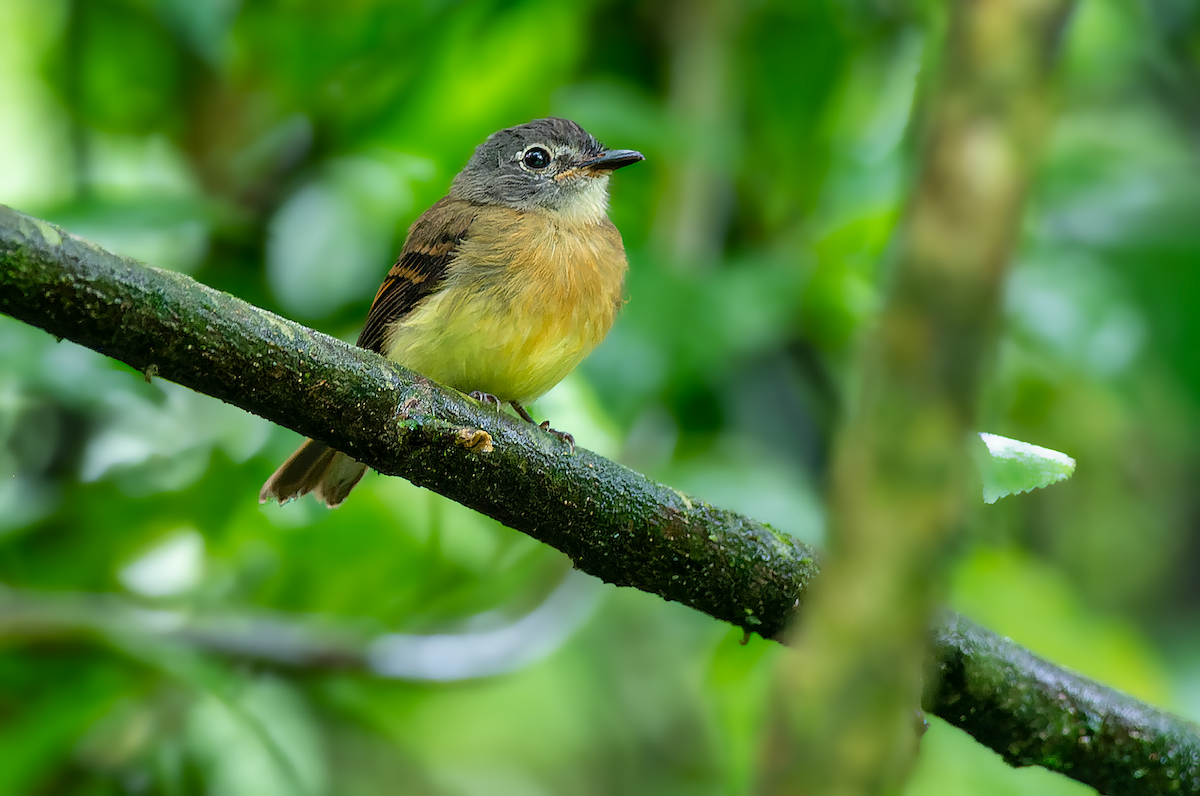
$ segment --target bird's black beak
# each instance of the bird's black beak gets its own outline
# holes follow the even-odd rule
[[[638,150],[607,150],[595,157],[581,162],[580,167],[596,171],[611,171],[646,159]]]

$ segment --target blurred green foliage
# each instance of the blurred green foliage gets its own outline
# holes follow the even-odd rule
[[[474,146],[493,130],[547,114],[573,117],[608,144],[641,149],[648,160],[614,177],[612,213],[630,249],[629,302],[606,344],[536,408],[580,442],[672,485],[819,543],[826,455],[855,371],[855,345],[880,298],[890,240],[921,145],[918,112],[939,60],[945,9],[915,0],[722,3],[394,1],[4,0],[0,15],[0,201],[53,220],[120,253],[173,269],[350,340],[409,223],[444,192]],[[283,508],[256,505],[258,486],[297,442],[296,435],[0,317],[0,794],[436,794],[744,793],[752,786],[771,709],[771,666],[780,651],[674,604],[572,575],[560,554],[404,482],[372,475],[336,513],[303,500]],[[1057,125],[1032,197],[983,408],[984,429],[1066,452],[1080,463],[1071,482],[980,509],[950,597],[955,606],[1040,653],[1193,718],[1200,716],[1200,649],[1190,638],[1200,594],[1195,585],[1200,374],[1200,187],[1196,147],[1200,82],[1200,10],[1185,0],[1093,0],[1081,6],[1064,42]],[[214,615],[237,618],[264,647],[288,645],[271,624],[392,639],[372,660],[383,676],[319,667],[266,666],[161,639],[174,621]],[[1011,771],[967,737],[935,721],[909,793],[1080,793],[1084,788],[1043,771]],[[69,597],[64,632],[14,621],[6,600]],[[102,594],[143,612],[127,627],[87,619]]]

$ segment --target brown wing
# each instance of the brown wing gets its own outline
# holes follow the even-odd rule
[[[437,202],[412,225],[401,253],[377,292],[357,344],[382,354],[389,327],[412,311],[422,300],[439,289],[476,213],[477,206],[464,200],[445,197]]]

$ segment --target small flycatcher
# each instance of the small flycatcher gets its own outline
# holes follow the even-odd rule
[[[573,121],[549,117],[496,132],[480,145],[452,184],[449,193],[413,222],[400,255],[377,293],[357,343],[438,382],[495,405],[509,403],[525,421],[534,422],[523,406],[544,394],[573,370],[607,334],[623,301],[622,290],[627,261],[621,236],[607,215],[609,173],[645,158],[637,151],[607,149]],[[368,467],[316,440],[308,440],[264,483],[259,500],[283,502],[313,492],[330,507],[340,505]],[[541,425],[571,445],[572,438]]]

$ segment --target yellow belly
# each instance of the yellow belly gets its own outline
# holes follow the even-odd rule
[[[448,272],[444,288],[391,328],[385,353],[394,360],[439,382],[464,392],[483,391],[505,401],[530,402],[546,392],[574,369],[607,334],[620,304],[626,261],[619,235],[611,224],[565,225],[551,217],[495,208],[472,225],[468,238]]]

